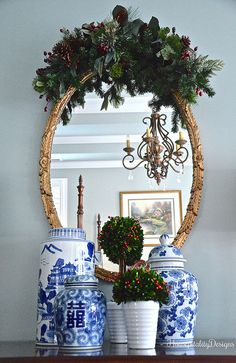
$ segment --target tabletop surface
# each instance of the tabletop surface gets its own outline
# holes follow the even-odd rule
[[[115,357],[119,356],[128,357],[136,356],[143,357],[149,357],[153,359],[155,356],[160,358],[166,356],[172,357],[177,356],[187,357],[202,356],[235,356],[235,363],[236,361],[236,339],[228,340],[202,339],[194,340],[193,346],[180,348],[176,347],[159,348],[148,350],[140,350],[128,349],[126,344],[110,344],[109,342],[105,342],[101,351],[93,352],[61,352],[57,347],[44,347],[36,346],[34,342],[0,342],[0,359],[6,358],[43,357],[60,357],[64,356],[83,357]]]

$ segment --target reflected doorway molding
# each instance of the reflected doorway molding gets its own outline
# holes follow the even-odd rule
[[[173,91],[173,97],[175,98],[176,104],[185,122],[189,137],[192,149],[193,175],[193,180],[190,195],[190,197],[185,217],[174,239],[173,244],[179,248],[183,246],[192,228],[194,222],[198,214],[203,187],[203,177],[204,171],[202,146],[200,140],[199,129],[190,107],[177,91]],[[52,228],[60,228],[62,225],[54,205],[51,187],[50,176],[51,154],[54,135],[62,113],[66,105],[69,101],[76,90],[76,87],[70,86],[65,94],[57,103],[52,110],[47,121],[44,133],[42,138],[39,165],[39,171],[40,189],[45,213]],[[96,267],[96,276],[107,281],[114,281],[117,273],[109,271],[99,267]],[[93,77],[94,73],[89,71],[81,80],[82,84]]]

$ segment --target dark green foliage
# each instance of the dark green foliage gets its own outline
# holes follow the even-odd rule
[[[124,261],[126,265],[131,265],[140,260],[142,254],[143,246],[143,231],[138,221],[133,218],[129,217],[121,217],[117,216],[115,217],[109,217],[109,219],[104,225],[102,229],[100,234],[99,239],[101,246],[109,260],[115,263],[119,263],[120,259]]]
[[[161,304],[164,303],[164,304],[168,303],[169,299],[169,290],[167,286],[162,277],[153,270],[148,269],[144,267],[139,268],[133,268],[127,271],[115,281],[113,288],[113,298],[115,302],[119,304],[128,302],[133,301],[157,301]]]
[[[78,105],[83,106],[86,93],[95,91],[99,97],[104,98],[101,109],[107,109],[109,103],[117,107],[124,102],[121,94],[124,89],[132,96],[147,93],[152,93],[157,109],[161,106],[170,106],[174,109],[173,120],[173,130],[177,130],[180,122],[185,123],[178,111],[173,95],[173,91],[178,91],[185,100],[190,104],[196,103],[197,97],[205,93],[210,97],[214,96],[214,91],[210,85],[209,79],[224,66],[221,60],[211,60],[206,56],[197,55],[197,46],[193,50],[190,46],[190,39],[186,36],[179,37],[173,26],[172,31],[167,27],[161,28],[157,18],[152,17],[148,24],[139,19],[130,20],[130,12],[118,4],[113,11],[113,19],[98,23],[85,24],[80,28],[75,28],[73,33],[66,29],[60,29],[64,39],[55,44],[51,52],[44,52],[46,67],[37,70],[37,76],[33,82],[34,89],[47,99],[46,101],[55,104],[65,93],[70,85],[74,85],[77,89],[70,103],[63,112],[61,117],[64,123],[69,122],[71,109]],[[83,86],[79,83],[85,73],[90,71],[95,71],[94,77]]]

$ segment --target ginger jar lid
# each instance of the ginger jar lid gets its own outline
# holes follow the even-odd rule
[[[78,275],[67,277],[65,280],[65,287],[74,287],[72,286],[81,287],[90,287],[97,286],[98,284],[98,279],[92,274],[86,274],[84,275]]]
[[[185,262],[186,261],[184,258],[180,249],[173,245],[172,245],[170,240],[169,235],[165,234],[164,234],[159,237],[160,242],[160,246],[157,246],[152,249],[149,255],[148,262],[167,261],[181,261]]]

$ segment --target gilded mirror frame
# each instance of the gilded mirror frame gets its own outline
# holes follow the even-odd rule
[[[194,222],[198,214],[203,187],[203,175],[204,171],[202,146],[200,140],[198,125],[193,115],[191,108],[178,92],[172,92],[177,106],[182,116],[185,121],[192,149],[193,175],[193,179],[188,206],[184,219],[173,242],[178,248],[182,247],[190,232]],[[71,86],[64,95],[53,108],[49,116],[42,139],[40,157],[40,169],[39,174],[41,195],[44,207],[45,213],[52,228],[58,228],[62,227],[54,204],[51,187],[50,176],[51,153],[54,135],[62,113],[66,105],[76,90],[76,88]],[[96,266],[96,276],[106,281],[113,282],[117,274]],[[94,75],[91,71],[82,78],[81,83],[84,83]]]

